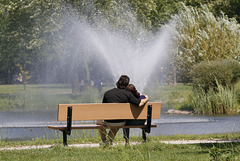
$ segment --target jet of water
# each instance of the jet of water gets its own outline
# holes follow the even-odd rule
[[[154,36],[149,37],[145,35],[142,42],[140,37],[140,41],[136,41],[129,38],[129,36],[123,35],[110,31],[92,32],[91,39],[93,43],[99,52],[99,56],[103,56],[110,68],[115,80],[117,80],[122,74],[130,76],[131,81],[137,88],[141,92],[142,92],[147,83],[148,80],[154,70],[158,70],[156,66],[165,56],[169,48],[169,43],[171,40],[171,27],[166,27]]]
[[[100,22],[90,25],[87,21],[82,18],[81,20],[75,18],[73,23],[69,24],[70,29],[64,31],[72,33],[66,34],[70,36],[64,40],[70,40],[74,39],[74,48],[71,53],[79,54],[77,51],[87,53],[80,57],[83,59],[80,61],[87,61],[88,57],[92,57],[93,52],[97,58],[103,58],[102,66],[108,66],[110,69],[110,73],[115,81],[122,75],[128,75],[130,78],[132,83],[137,87],[138,91],[142,92],[144,88],[149,81],[151,75],[154,70],[161,70],[156,68],[161,62],[167,54],[168,50],[170,47],[172,28],[170,24],[168,27],[164,27],[157,33],[153,34],[149,34],[150,32],[142,28],[137,21],[131,22],[133,23],[133,27],[131,32],[124,32],[127,30],[118,29],[114,29],[107,25],[105,20],[104,25]],[[136,20],[136,18],[132,18],[131,20]],[[133,17],[133,14],[128,15]],[[74,59],[78,57],[77,55]]]

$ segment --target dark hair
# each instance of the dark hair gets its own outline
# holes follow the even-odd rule
[[[140,93],[138,92],[133,84],[129,84],[126,88],[126,90],[132,92],[135,97],[138,98],[140,97]]]
[[[121,75],[121,76],[117,82],[117,84],[116,82],[117,88],[124,89],[126,88],[129,83],[130,79],[129,77],[125,75]]]

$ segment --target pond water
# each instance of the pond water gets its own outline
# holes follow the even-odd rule
[[[194,115],[166,114],[167,109],[162,109],[161,115],[160,119],[152,120],[159,126],[156,128],[152,128],[149,135],[153,136],[164,135],[187,134],[204,134],[225,133],[240,132],[240,115],[222,116],[212,116]],[[55,131],[47,128],[48,125],[53,125],[60,124],[56,121],[57,119],[57,111],[11,111],[7,112],[2,110],[0,113],[0,140],[28,140],[34,138],[42,138],[40,137],[49,138],[53,138],[61,136],[61,132]],[[77,130],[77,134],[81,136],[85,135],[90,136],[95,136],[96,130],[90,130],[86,132],[81,132],[81,130]],[[141,129],[131,129],[131,134],[136,136],[141,135]],[[74,123],[79,123],[78,121]],[[60,122],[61,123],[65,122]]]

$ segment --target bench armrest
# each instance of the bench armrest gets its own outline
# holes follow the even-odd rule
[[[67,130],[66,131],[67,135],[71,135],[72,121],[72,106],[70,106],[68,107],[67,116]]]
[[[146,132],[149,133],[151,132],[151,128],[152,114],[152,105],[148,105],[147,116],[147,123]]]

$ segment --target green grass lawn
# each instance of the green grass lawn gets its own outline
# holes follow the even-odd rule
[[[203,147],[199,145],[166,145],[158,143],[152,143],[150,144],[139,145],[126,147],[124,146],[118,146],[105,149],[101,148],[83,148],[56,146],[52,148],[47,149],[31,150],[26,150],[0,151],[0,160],[15,160],[13,161],[21,160],[19,161],[28,160],[40,160],[38,161],[47,160],[53,160],[60,161],[58,160],[65,161],[71,160],[92,161],[114,161],[112,160],[121,161],[142,161],[151,160],[160,161],[173,160],[175,161],[180,160],[184,161],[201,160],[201,161],[206,160],[206,161],[211,159],[208,153],[209,149],[207,147]]]
[[[97,89],[91,86],[79,93],[79,95],[72,95],[72,90],[70,84],[40,84],[36,85],[28,84],[25,91],[23,85],[0,85],[0,111],[21,110],[56,110],[57,104],[80,103],[101,103],[103,96],[104,92],[113,86],[105,86],[100,93],[97,90]],[[193,110],[191,99],[193,94],[191,84],[185,84],[179,83],[176,85],[166,85],[161,86],[157,84],[153,84],[149,85],[144,89],[143,93],[148,95],[151,102],[162,102],[162,107],[168,107],[178,109],[188,109]],[[240,100],[240,81],[233,87],[237,92],[238,97]]]
[[[104,92],[113,87],[107,86],[102,88],[104,89],[100,93],[93,87],[89,87],[85,90],[80,93],[76,96],[72,95],[72,90],[70,84],[43,84],[35,85],[29,84],[24,91],[24,85],[0,85],[0,111],[19,110],[55,110],[58,104],[71,103],[101,103]],[[142,92],[150,96],[150,101],[155,102],[159,102],[159,101],[163,102],[163,107],[175,107],[175,108],[179,107],[182,103],[186,101],[188,96],[191,92],[192,87],[188,85],[178,84],[175,86],[163,86],[153,85],[149,86]]]
[[[130,160],[139,161],[139,160],[143,161],[148,160],[155,161],[164,161],[168,160],[179,161],[194,161],[192,160],[201,161],[207,161],[216,159],[221,160],[240,160],[240,143],[229,143],[207,144],[178,145],[163,144],[158,141],[162,140],[174,140],[209,139],[239,139],[239,133],[234,134],[223,134],[219,135],[215,134],[209,135],[185,135],[167,136],[149,137],[149,142],[136,145],[127,146],[120,144],[116,146],[104,147],[103,146],[90,148],[66,147],[63,146],[60,139],[49,140],[45,139],[39,139],[31,141],[8,142],[0,141],[0,147],[7,147],[23,145],[33,145],[52,144],[56,144],[53,147],[44,149],[14,150],[0,150],[0,160],[42,160],[89,160],[93,161],[97,160],[101,161],[103,160],[108,161],[117,160],[126,161]],[[95,142],[100,138],[99,137],[95,138],[75,139],[69,139],[69,144],[84,143],[88,143]],[[130,141],[140,141],[140,137],[132,137]],[[115,142],[123,141],[121,137],[117,137]]]
[[[26,85],[26,89],[24,91],[24,86],[22,85],[0,85],[0,95],[9,94],[25,94],[29,93],[33,94],[50,93],[67,93],[71,92],[71,85],[65,84],[37,84],[39,85],[33,84],[28,84],[30,85]]]
[[[71,85],[67,84],[41,84],[37,85],[27,85],[25,91],[23,85],[0,85],[0,111],[23,110],[55,110],[58,104],[71,103],[92,103],[101,102],[102,93],[98,93],[96,89],[90,87],[76,96],[73,96],[72,93]]]
[[[176,85],[167,86],[169,85],[159,86],[155,85],[149,86],[143,91],[148,94],[150,99],[150,101],[157,102],[155,101],[160,101],[163,103],[163,107],[178,108],[179,108],[185,104],[188,100],[189,99],[189,95],[192,94],[192,86],[187,84],[185,85],[180,83]]]

